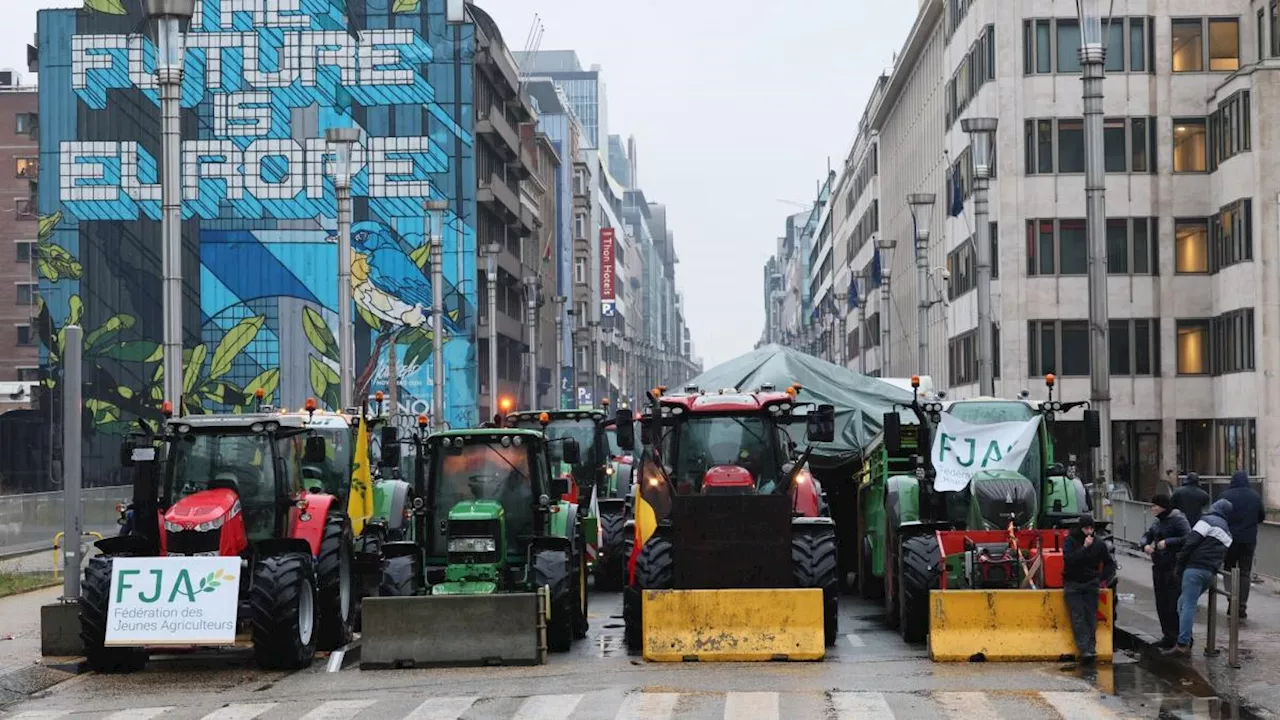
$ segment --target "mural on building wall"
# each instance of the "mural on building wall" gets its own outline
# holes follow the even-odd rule
[[[430,197],[450,200],[444,216],[446,419],[453,426],[476,425],[475,272],[475,177],[472,134],[472,27],[445,24],[443,0],[392,0],[348,5],[344,0],[200,0],[189,30],[181,96],[184,269],[186,285],[184,411],[242,410],[260,388],[274,403],[299,407],[310,396],[332,409],[338,402],[336,202],[325,129],[358,126],[363,138],[353,154],[352,282],[357,322],[357,398],[387,388],[389,349],[395,348],[401,407],[414,414],[430,410],[432,382],[431,286],[423,203]],[[156,47],[137,30],[146,27],[140,0],[85,0],[83,10],[41,11],[39,23],[41,110],[40,235],[36,250],[40,277],[40,332],[46,387],[57,389],[65,324],[85,327],[85,398],[95,434],[122,434],[138,417],[157,418],[162,393],[159,100],[155,75]]]

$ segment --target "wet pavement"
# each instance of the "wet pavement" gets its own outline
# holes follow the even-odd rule
[[[197,720],[392,718],[570,720],[661,720],[669,717],[747,720],[946,717],[985,718],[1267,718],[1218,699],[1204,683],[1151,660],[1118,653],[1116,664],[1085,668],[1057,663],[932,663],[924,647],[907,645],[882,623],[879,608],[851,597],[841,598],[841,636],[824,663],[654,664],[628,654],[622,643],[621,598],[617,593],[592,596],[592,629],[588,638],[540,667],[362,671],[352,666],[330,674],[321,658],[308,670],[290,673],[260,671],[252,668],[245,653],[157,659],[143,672],[125,676],[80,675],[26,701],[6,706],[4,717],[46,720],[54,718],[140,720],[156,717]]]

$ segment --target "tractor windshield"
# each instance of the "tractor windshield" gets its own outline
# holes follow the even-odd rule
[[[694,415],[677,422],[674,428],[674,468],[678,494],[700,493],[703,476],[712,467],[729,465],[742,467],[751,473],[758,489],[768,490],[777,482],[780,473],[774,424],[762,416],[698,416]]]
[[[961,421],[972,424],[989,424],[1005,422],[1024,422],[1033,418],[1038,414],[1028,403],[1017,401],[967,401],[953,403],[948,410],[949,414]],[[1021,475],[1036,482],[1040,478],[1044,467],[1041,446],[1045,430],[1043,423],[1037,431],[1036,437],[1019,469]]]
[[[498,500],[504,509],[507,536],[515,547],[521,537],[532,535],[534,530],[534,508],[537,498],[534,493],[534,474],[528,446],[504,446],[497,443],[471,442],[460,447],[454,446],[436,454],[434,488],[438,516],[443,517],[458,504],[475,500]],[[444,547],[444,538],[432,542],[434,547]],[[438,526],[431,532],[439,532]]]
[[[577,441],[580,449],[581,465],[594,464],[597,450],[596,443],[596,422],[588,418],[586,419],[554,419],[543,431],[549,442],[566,438],[572,438]],[[563,443],[552,442],[548,446],[549,451],[552,455],[554,460],[559,460]]]
[[[213,488],[225,488],[236,491],[246,518],[246,528],[252,536],[268,531],[273,522],[278,490],[270,437],[262,433],[229,434],[196,432],[178,436],[171,444],[167,475],[161,502],[168,506],[189,495]]]
[[[313,427],[312,431],[324,438],[325,442],[326,458],[322,464],[307,464],[302,467],[303,478],[307,480],[318,480],[326,493],[345,498],[350,482],[352,467],[354,439],[352,429],[344,427]]]

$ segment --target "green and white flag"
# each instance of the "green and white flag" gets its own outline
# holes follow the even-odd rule
[[[933,464],[937,473],[933,487],[939,491],[962,491],[976,472],[995,470],[1018,470],[1034,440],[1041,420],[1038,416],[1030,420],[987,424],[969,424],[944,413],[935,435],[931,451]]]

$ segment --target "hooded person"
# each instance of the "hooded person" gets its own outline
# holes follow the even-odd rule
[[[1259,493],[1251,487],[1248,473],[1239,469],[1233,475],[1228,489],[1220,496],[1231,503],[1233,509],[1227,518],[1232,540],[1224,561],[1224,568],[1228,570],[1238,567],[1240,571],[1239,604],[1238,613],[1239,619],[1246,619],[1253,563],[1257,542],[1257,529],[1259,524],[1265,521],[1265,509]]]
[[[1152,523],[1139,541],[1139,545],[1152,560],[1152,577],[1157,611],[1163,636],[1157,647],[1164,649],[1173,647],[1176,643],[1179,627],[1178,602],[1181,588],[1176,571],[1177,553],[1191,528],[1183,513],[1172,505],[1170,494],[1158,493],[1151,500]]]
[[[1064,594],[1069,613],[1073,635],[1077,650],[1077,659],[1083,663],[1090,663],[1096,660],[1096,633],[1099,591],[1101,586],[1107,583],[1115,572],[1115,563],[1107,544],[1094,536],[1095,522],[1091,514],[1080,515],[1075,527],[1068,533],[1063,545],[1063,566]]]
[[[1176,560],[1176,571],[1182,578],[1182,589],[1179,601],[1179,633],[1176,645],[1166,653],[1189,657],[1195,616],[1199,597],[1211,587],[1233,541],[1227,519],[1234,508],[1230,500],[1220,499],[1210,506],[1209,512],[1201,516],[1184,539]]]
[[[1173,507],[1179,509],[1186,517],[1188,521],[1193,527],[1209,504],[1211,499],[1209,494],[1200,484],[1198,473],[1188,472],[1183,478],[1181,487],[1173,493],[1172,498]]]

